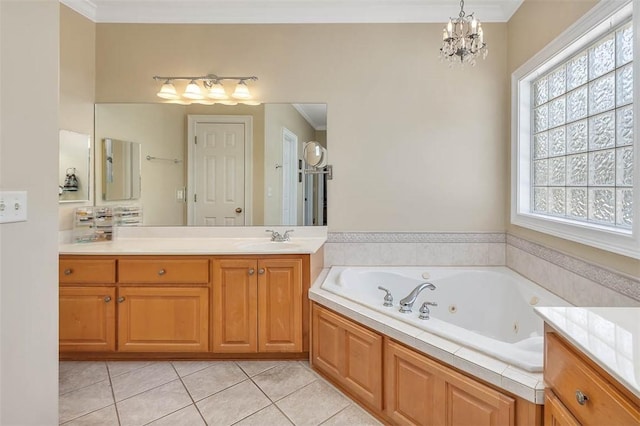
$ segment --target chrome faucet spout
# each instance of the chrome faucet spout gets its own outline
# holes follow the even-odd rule
[[[411,312],[412,307],[420,292],[421,292],[425,289],[435,290],[436,286],[433,284],[428,282],[424,282],[413,289],[409,295],[404,298],[400,300],[400,313],[407,313]]]

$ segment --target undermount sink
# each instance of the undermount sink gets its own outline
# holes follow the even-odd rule
[[[236,247],[243,250],[270,251],[293,251],[301,248],[302,246],[298,243],[286,241],[285,242],[267,241],[260,241],[258,242],[243,242],[236,244]]]

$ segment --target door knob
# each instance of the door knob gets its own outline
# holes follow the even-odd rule
[[[117,302],[120,303],[124,302],[125,301],[125,297],[118,297]]]
[[[69,268],[64,270],[64,275],[71,275],[73,271],[71,271],[73,270]]]
[[[248,271],[249,276],[250,275],[253,275],[255,273],[255,269],[254,268],[250,268]]]
[[[259,274],[261,275],[265,273],[265,269],[264,268],[260,268],[258,271]]]
[[[105,296],[104,298],[104,302],[107,303],[111,301],[113,299],[109,296]]]
[[[235,212],[238,213],[242,213],[243,209],[240,207],[239,207],[235,209]]]
[[[162,276],[163,275],[166,273],[165,269],[161,269],[158,271],[158,275]]]

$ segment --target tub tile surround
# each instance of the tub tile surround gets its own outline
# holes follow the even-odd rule
[[[366,308],[320,288],[329,271],[326,267],[313,284],[309,295],[310,299],[324,306],[348,317],[355,321],[444,362],[492,384],[506,389],[516,395],[534,403],[541,404],[543,400],[544,388],[541,384],[542,380],[542,374],[528,372],[485,355],[472,349],[460,346],[454,343],[396,319]],[[509,387],[504,387],[504,382]]]

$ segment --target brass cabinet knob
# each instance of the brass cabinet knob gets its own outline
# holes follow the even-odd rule
[[[64,275],[71,275],[73,271],[73,270],[69,268],[64,270]]]
[[[161,269],[157,272],[159,273],[157,274],[161,276],[166,274],[166,270],[165,269]]]
[[[118,297],[117,302],[120,303],[124,302],[125,301],[125,297]]]
[[[577,402],[581,405],[585,405],[589,399],[587,395],[585,395],[582,391],[578,390],[577,389],[575,393]]]
[[[265,273],[265,269],[264,268],[260,268],[258,271],[259,274],[261,275]]]
[[[111,301],[113,299],[109,296],[105,296],[104,298],[104,302],[107,303]]]
[[[255,271],[255,269],[254,268],[250,268],[248,271],[249,276],[250,275],[254,275]]]

